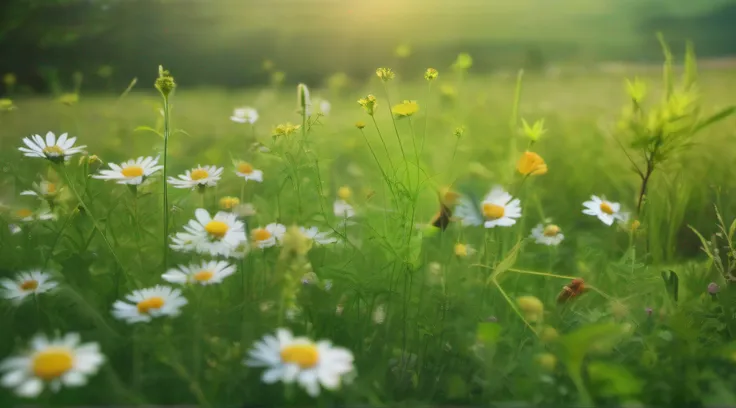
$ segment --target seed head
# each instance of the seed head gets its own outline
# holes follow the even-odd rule
[[[547,343],[551,343],[555,341],[559,336],[559,334],[555,328],[548,326],[544,328],[540,334],[540,338],[542,342]]]
[[[427,68],[424,74],[424,76],[425,80],[430,81],[430,82],[434,80],[438,77],[438,72],[436,69],[432,68]]]
[[[389,68],[379,68],[376,70],[376,74],[382,81],[386,82],[391,80],[395,78],[395,73]]]
[[[464,126],[460,126],[456,128],[453,133],[455,137],[459,139],[460,138],[464,135],[465,131],[465,127]]]
[[[360,129],[364,129],[366,126],[365,122],[359,121],[355,123],[356,128]]]
[[[370,116],[374,116],[375,110],[377,106],[377,100],[375,96],[371,94],[370,94],[363,98],[359,99],[358,102],[365,110]]]
[[[164,97],[167,98],[175,88],[176,84],[173,77],[168,70],[164,70],[162,66],[159,66],[159,75],[155,82],[155,86]]]
[[[309,117],[311,113],[311,100],[309,90],[305,84],[299,83],[297,88],[298,106],[301,112],[305,113]]]
[[[544,306],[542,302],[537,298],[533,296],[522,296],[517,299],[518,305],[527,320],[534,322],[541,320],[544,312]]]

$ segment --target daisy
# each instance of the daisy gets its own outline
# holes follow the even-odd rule
[[[9,224],[8,226],[11,233],[12,234],[14,235],[21,232],[22,231],[20,227],[18,225],[14,224]]]
[[[338,241],[338,239],[332,236],[330,232],[320,232],[317,227],[303,228],[305,227],[299,227],[299,231],[307,237],[318,244],[324,245],[334,243]]]
[[[591,195],[591,200],[583,203],[584,208],[583,213],[587,215],[595,216],[605,224],[609,226],[613,224],[615,220],[624,221],[628,219],[628,213],[621,212],[621,207],[619,203],[610,202],[595,195]]]
[[[557,225],[553,224],[547,224],[546,226],[542,224],[538,224],[531,232],[531,237],[534,238],[536,243],[545,245],[550,246],[555,246],[560,244],[564,240],[564,236],[561,232],[561,229]]]
[[[465,196],[461,196],[455,212],[456,216],[460,219],[463,225],[478,226],[482,224],[486,228],[492,228],[498,226],[506,227],[514,225],[516,221],[521,215],[521,208],[519,199],[515,199],[500,186],[496,186],[484,197],[479,209],[472,200]]]
[[[220,179],[223,171],[223,167],[209,166],[198,166],[191,170],[187,170],[184,175],[179,175],[178,178],[170,177],[168,182],[178,188],[187,188],[215,186]]]
[[[13,302],[19,305],[28,295],[36,295],[50,291],[58,286],[57,282],[53,281],[51,275],[37,270],[19,273],[13,280],[5,278],[0,280],[0,284],[3,290],[0,294],[0,296]]]
[[[32,190],[26,190],[21,192],[20,195],[25,196],[35,196],[41,199],[50,200],[54,198],[60,191],[60,187],[55,183],[46,180],[42,180],[38,183],[32,183]]]
[[[113,163],[109,163],[110,170],[101,170],[99,174],[91,177],[105,180],[117,180],[117,184],[139,185],[148,177],[164,167],[157,164],[160,157],[137,157],[139,158],[129,160],[118,165]]]
[[[55,214],[53,214],[50,210],[46,209],[39,210],[35,212],[26,208],[22,208],[15,211],[14,216],[20,221],[25,222],[29,222],[37,220],[52,220],[56,218]]]
[[[259,117],[258,112],[254,108],[248,107],[235,108],[233,114],[230,118],[233,122],[240,123],[247,123],[252,125],[257,121]]]
[[[244,223],[237,220],[237,215],[226,212],[218,212],[213,219],[206,209],[196,209],[194,219],[184,226],[185,232],[179,232],[172,239],[173,243],[170,248],[179,251],[193,251],[203,254],[230,256],[246,239]]]
[[[258,182],[263,182],[263,171],[256,169],[249,163],[241,161],[236,166],[235,172],[239,177],[243,177],[246,181],[251,180]]]
[[[236,268],[224,261],[206,261],[199,264],[192,264],[187,266],[181,265],[177,268],[171,269],[161,276],[165,281],[177,284],[193,284],[208,285],[221,283],[227,277],[235,273]]]
[[[58,162],[69,159],[73,155],[82,151],[87,146],[81,146],[73,147],[77,137],[68,138],[68,133],[61,134],[58,139],[53,132],[47,132],[45,139],[38,135],[34,135],[24,138],[23,143],[28,147],[20,147],[19,150],[27,157],[32,157],[45,158],[49,160]]]
[[[454,247],[454,254],[457,256],[462,258],[470,256],[476,253],[478,251],[468,244],[457,243]]]
[[[297,382],[312,398],[318,396],[322,388],[334,390],[340,387],[343,376],[354,371],[353,356],[349,350],[333,346],[330,341],[325,340],[314,342],[305,337],[294,337],[288,329],[281,328],[276,331],[276,335],[267,335],[255,343],[254,347],[249,352],[249,358],[243,363],[251,367],[267,367],[261,378],[264,383],[271,384],[280,381],[287,383]]]
[[[112,312],[113,316],[119,319],[124,320],[131,324],[141,322],[150,322],[154,317],[169,316],[174,317],[179,315],[181,308],[189,302],[181,295],[181,291],[167,286],[158,285],[152,288],[137,290],[126,296],[126,301],[119,300],[114,303]]]
[[[286,231],[286,227],[284,225],[276,223],[271,223],[264,228],[260,227],[252,230],[250,234],[255,246],[261,249],[272,247],[281,242]]]
[[[86,384],[88,376],[94,375],[105,360],[104,355],[100,352],[98,343],[88,343],[80,344],[81,337],[76,333],[69,333],[61,337],[50,339],[41,334],[34,337],[30,344],[30,350],[21,355],[7,358],[0,365],[0,371],[5,373],[0,381],[4,387],[13,388],[18,396],[32,398],[37,397],[47,384],[53,392],[58,392],[62,386],[71,387],[78,387]]]
[[[354,208],[343,199],[336,199],[333,205],[333,211],[335,216],[343,218],[351,218],[355,216],[355,212]]]

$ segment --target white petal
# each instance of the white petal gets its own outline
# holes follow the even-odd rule
[[[41,380],[36,378],[31,378],[16,389],[17,394],[20,396],[32,398],[36,397],[40,394],[43,389],[43,384]]]
[[[11,371],[4,375],[0,381],[0,383],[5,387],[12,388],[17,386],[23,382],[27,378],[26,371],[18,369],[18,370]]]
[[[284,374],[284,369],[280,366],[278,367],[270,368],[263,373],[261,378],[263,382],[267,384],[271,384],[276,382],[281,379]]]

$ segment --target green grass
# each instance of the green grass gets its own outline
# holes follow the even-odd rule
[[[27,135],[68,132],[105,162],[117,163],[135,157],[161,154],[164,140],[151,129],[162,133],[161,97],[143,83],[126,97],[81,94],[79,103],[68,107],[46,97],[16,99],[17,110],[0,114],[3,220],[0,261],[3,278],[31,268],[45,268],[62,284],[58,291],[15,305],[0,302],[0,356],[21,351],[35,332],[79,332],[84,340],[98,342],[108,360],[87,386],[42,396],[49,405],[143,403],[224,406],[261,403],[272,407],[307,403],[309,397],[297,388],[260,384],[261,370],[241,365],[254,341],[282,326],[313,339],[329,339],[355,353],[356,381],[317,399],[319,405],[368,403],[374,406],[525,401],[545,405],[639,402],[654,405],[697,403],[734,404],[733,342],[736,331],[733,289],[700,249],[701,243],[688,224],[708,238],[717,231],[716,204],[727,227],[736,214],[734,119],[715,124],[696,136],[694,145],[666,161],[652,176],[639,230],[635,235],[582,214],[582,205],[592,194],[603,195],[635,213],[640,181],[611,132],[628,101],[622,75],[594,73],[549,77],[526,75],[517,113],[528,121],[544,118],[547,131],[533,147],[548,163],[549,173],[523,181],[514,166],[528,143],[513,116],[515,85],[513,77],[458,77],[445,70],[429,90],[422,78],[401,72],[387,87],[392,105],[406,99],[417,100],[421,111],[411,118],[392,122],[384,86],[375,78],[355,89],[310,89],[332,103],[332,112],[301,132],[274,140],[271,129],[282,122],[300,123],[294,88],[252,90],[188,89],[184,82],[171,97],[172,135],[169,141],[169,175],[176,175],[201,163],[226,167],[222,180],[203,195],[169,187],[169,232],[178,232],[202,205],[214,214],[221,196],[235,196],[254,205],[257,213],[244,219],[248,229],[274,222],[333,230],[345,243],[311,248],[305,260],[282,248],[254,249],[242,260],[233,260],[239,270],[220,285],[184,289],[189,302],[178,317],[130,325],[111,317],[111,304],[134,289],[164,284],[162,172],[134,195],[127,187],[86,177],[95,171],[73,158],[66,167],[71,183],[87,208],[81,212],[69,186],[56,202],[57,220],[23,223],[21,233],[9,234],[15,209],[38,207],[37,199],[17,195],[53,167],[42,159],[25,158],[17,149]],[[454,222],[444,233],[422,227],[438,209],[437,190],[445,185],[481,197],[497,183],[521,199],[524,214],[512,228],[466,228]],[[703,118],[731,104],[736,75],[729,71],[704,71],[700,81]],[[339,186],[350,186],[358,224],[342,227],[331,210]],[[566,239],[557,247],[546,247],[524,239],[546,217],[561,227]],[[524,321],[515,306],[519,296],[535,296],[544,303],[543,323]],[[555,299],[570,277],[582,277],[592,289],[569,304],[558,305]],[[244,183],[233,174],[232,158],[246,160],[264,172],[264,183]],[[257,107],[261,117],[253,128],[229,121],[234,106]],[[385,148],[372,121],[355,101],[371,92],[379,99],[376,120]],[[679,278],[679,300],[669,296],[661,271],[674,271]],[[642,73],[655,104],[662,93],[660,75]],[[333,286],[289,284],[310,270]],[[169,251],[168,264],[184,264],[207,257]],[[453,255],[455,243],[470,243],[478,252],[464,259]],[[559,363],[549,371],[538,363],[539,353],[552,353]],[[301,313],[289,317],[283,304],[292,294]],[[440,96],[442,86],[454,86],[458,96],[451,101]],[[271,155],[251,148],[255,139],[272,148]],[[3,407],[19,403],[9,392],[2,391]],[[714,280],[722,291],[713,299],[705,289]],[[550,342],[543,328],[554,327],[562,337]],[[380,325],[373,318],[378,308],[386,314]],[[459,125],[466,129],[460,139],[453,134]],[[364,136],[354,125],[365,121]],[[525,274],[524,270],[566,277]]]

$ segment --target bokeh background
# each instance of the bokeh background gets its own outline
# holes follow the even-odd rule
[[[73,71],[85,73],[84,90],[106,89],[112,85],[124,88],[134,76],[150,84],[159,63],[176,70],[177,80],[190,86],[254,86],[270,81],[262,65],[265,59],[287,72],[287,83],[302,81],[317,86],[331,73],[344,72],[352,77],[365,78],[380,64],[390,64],[400,72],[421,71],[428,66],[447,67],[461,51],[474,56],[472,72],[481,73],[507,68],[532,70],[572,64],[582,66],[604,62],[659,62],[662,56],[654,33],[661,30],[674,49],[680,49],[687,39],[693,40],[700,58],[721,58],[736,53],[736,0],[454,0],[8,0],[1,1],[0,10],[0,72],[14,72],[27,91],[50,91],[50,84],[70,82]],[[412,56],[396,66],[396,46],[407,45]],[[103,65],[111,68],[108,75],[95,75]]]

